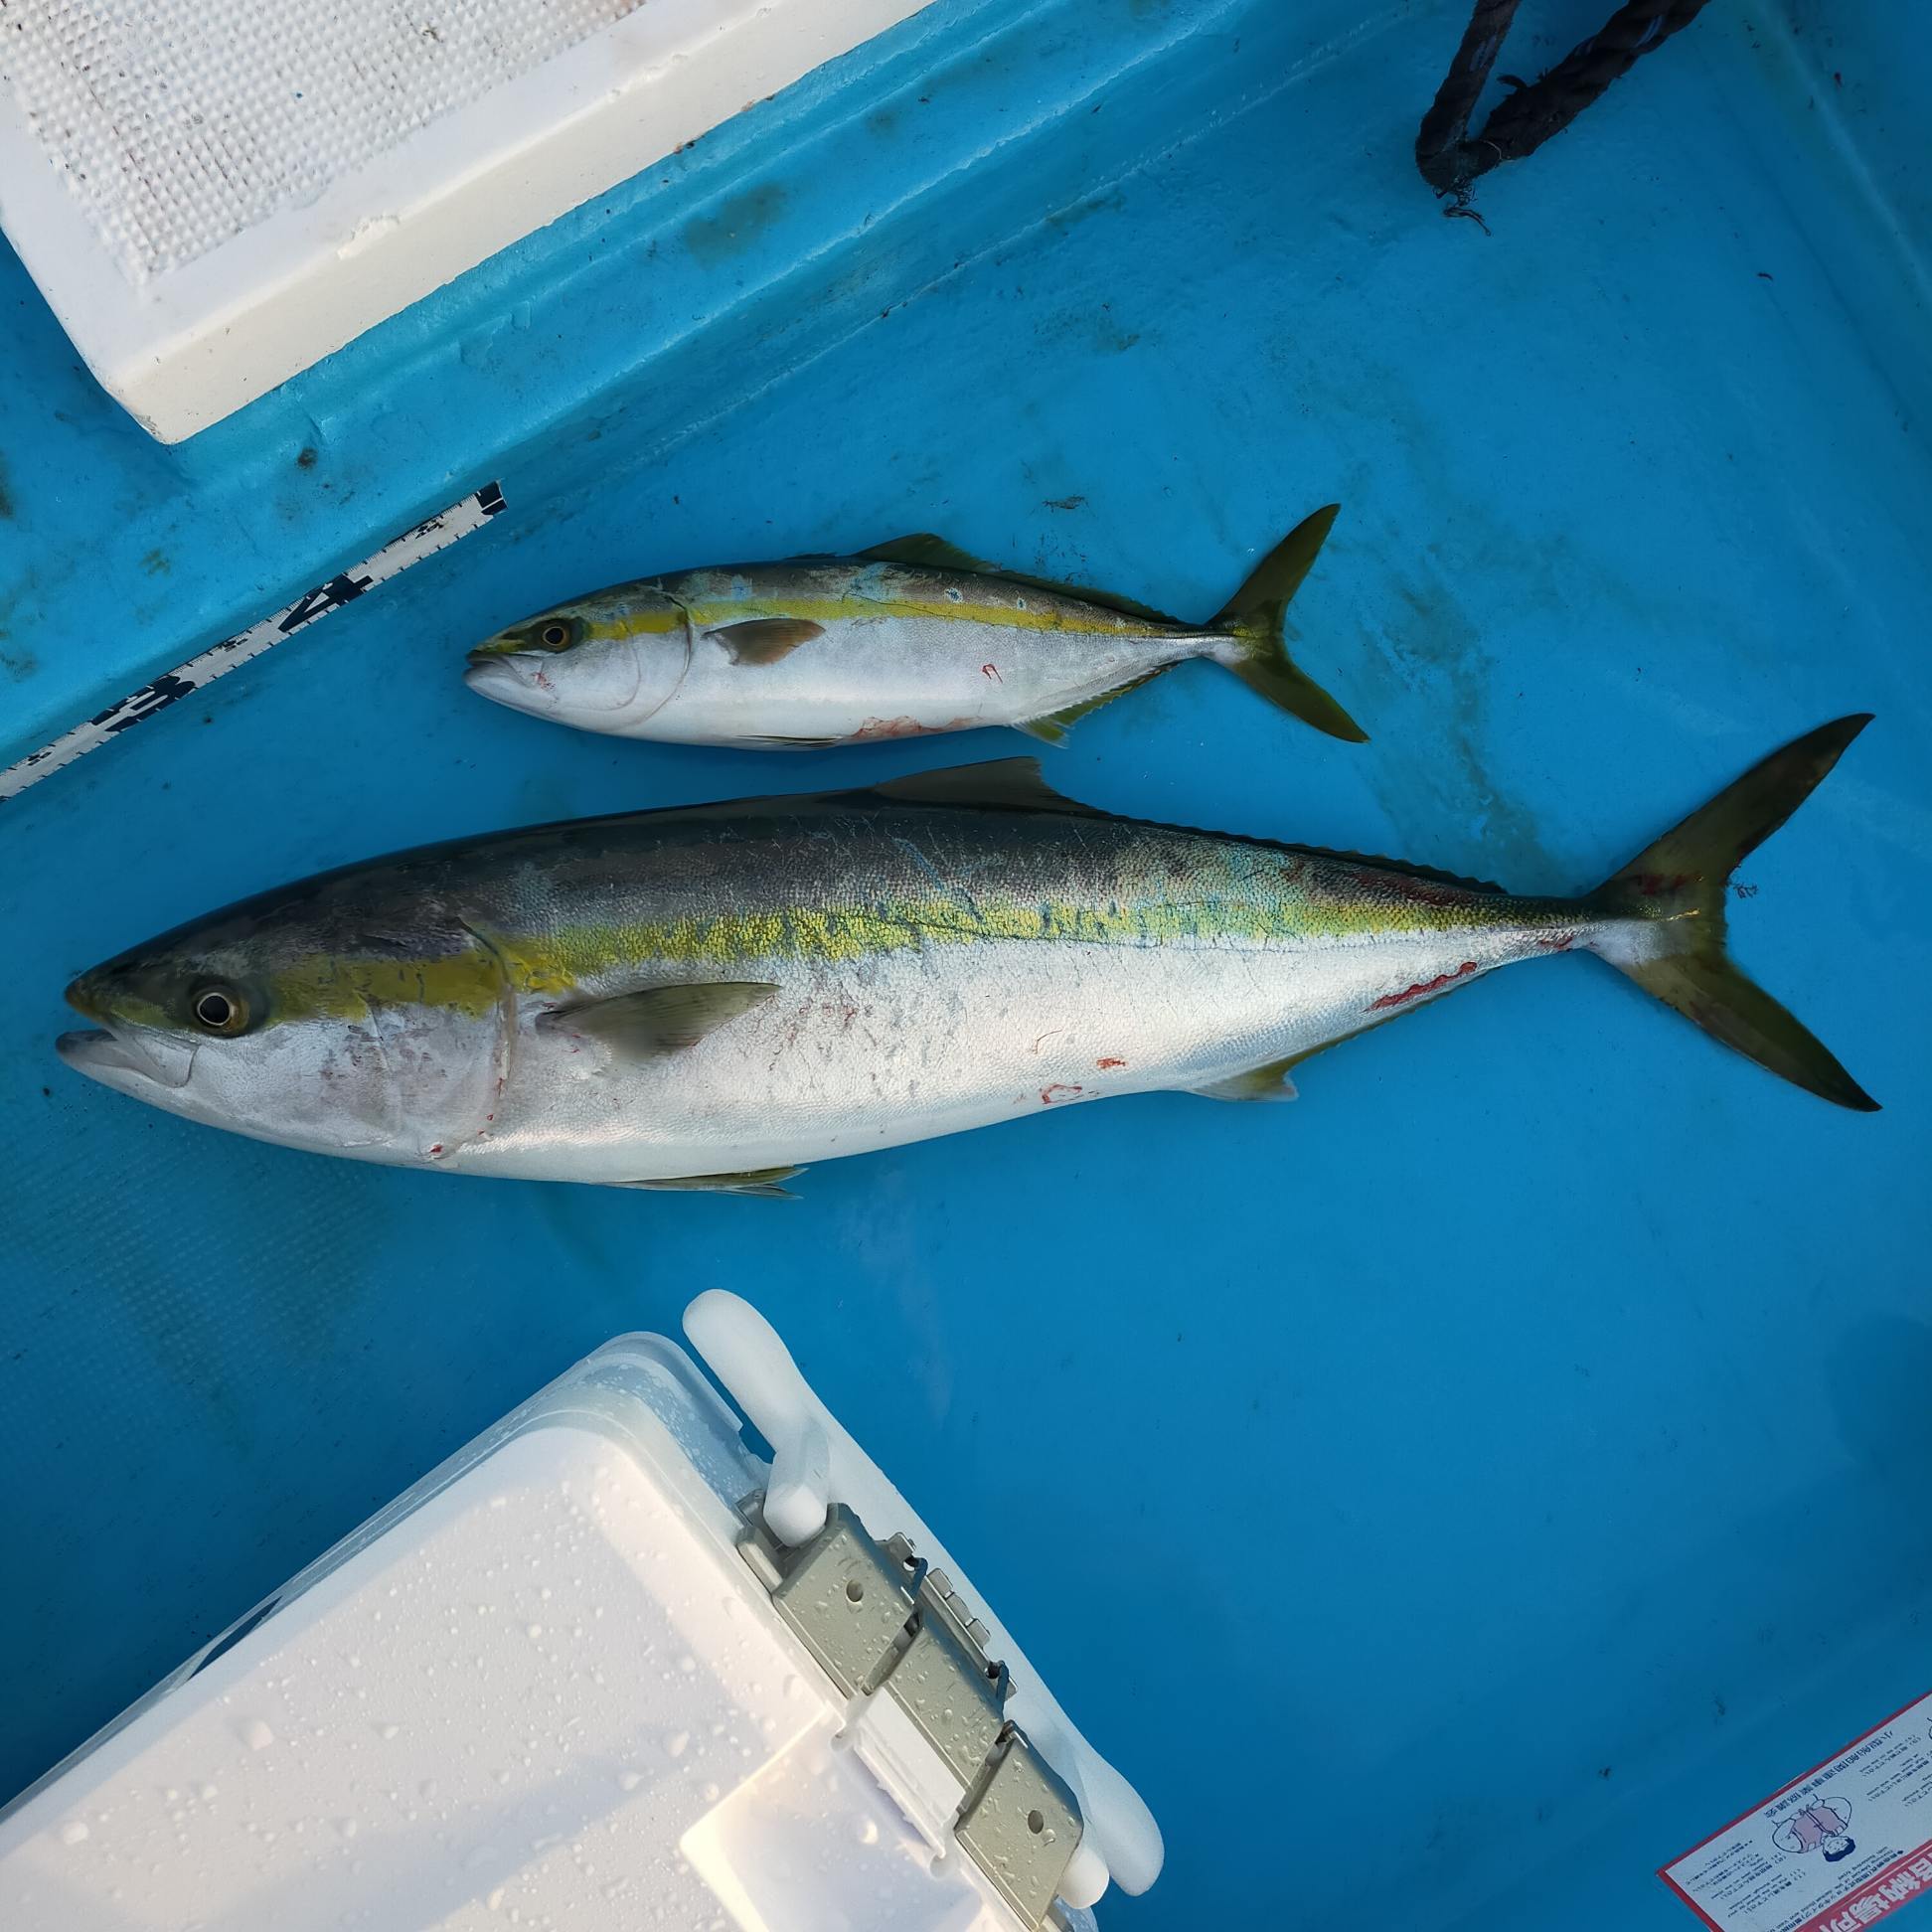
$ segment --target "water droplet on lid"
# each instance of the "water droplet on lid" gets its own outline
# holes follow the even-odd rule
[[[641,1774],[633,1769],[626,1769],[619,1774],[617,1781],[620,1789],[626,1792],[635,1791],[643,1781]]]
[[[541,1638],[543,1634],[543,1625],[533,1622],[527,1626],[527,1636],[533,1641]]]
[[[237,1727],[239,1737],[250,1750],[259,1751],[270,1747],[274,1742],[274,1735],[267,1723],[258,1717],[252,1717],[242,1721]]]
[[[89,1829],[84,1822],[77,1819],[68,1821],[61,1826],[59,1836],[62,1843],[69,1846],[76,1846],[87,1840],[89,1836]]]
[[[500,1886],[490,1892],[485,1902],[488,1910],[495,1912],[501,1909],[505,1895],[505,1888]],[[498,1503],[503,1499],[495,1499]]]
[[[876,1821],[870,1818],[860,1820],[857,1830],[858,1842],[864,1846],[871,1846],[878,1842],[880,1835]]]
[[[394,1722],[382,1722],[375,1726],[378,1735],[386,1741],[394,1738],[399,1734],[400,1726]]]
[[[689,1731],[679,1730],[666,1734],[663,1743],[666,1754],[673,1759],[680,1757],[688,1747],[690,1740]]]

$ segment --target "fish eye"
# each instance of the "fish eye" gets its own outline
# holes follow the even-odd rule
[[[562,621],[554,620],[543,626],[539,634],[539,641],[547,648],[554,650],[562,650],[569,640],[569,627]]]
[[[202,987],[192,998],[191,1011],[196,1024],[206,1032],[231,1037],[242,1033],[247,1025],[248,1011],[244,998],[235,989],[220,985]]]

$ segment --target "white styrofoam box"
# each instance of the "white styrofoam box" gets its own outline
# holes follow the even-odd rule
[[[97,379],[155,435],[172,442],[208,425],[485,257],[907,15],[924,0],[11,0],[0,23],[0,224]]]
[[[13,1932],[181,1932],[182,1927],[273,1927],[278,1932],[566,1926],[577,1932],[655,1925],[778,1932],[890,1926],[898,1932],[1011,1932],[1016,1923],[969,1856],[938,1857],[839,1735],[845,1703],[781,1619],[736,1549],[736,1499],[760,1487],[768,1471],[739,1446],[737,1421],[680,1350],[654,1337],[609,1344],[365,1527],[0,1815],[0,1923]]]

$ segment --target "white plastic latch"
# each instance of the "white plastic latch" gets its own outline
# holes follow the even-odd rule
[[[773,1450],[770,1479],[745,1553],[809,1647],[846,1691],[883,1707],[862,1711],[852,1741],[891,1788],[907,1782],[901,1805],[931,1816],[932,1766],[947,1765],[961,1792],[953,1834],[1024,1916],[1044,1884],[1069,1906],[1090,1906],[1112,1880],[1136,1894],[1153,1883],[1164,1859],[1160,1830],[1144,1800],[1077,1730],[1004,1626],[923,1520],[817,1397],[772,1327],[741,1297],[714,1289],[694,1299],[683,1316],[688,1339]],[[987,1686],[980,1703],[952,1693],[969,1679]],[[1070,1858],[1061,1830],[1078,1837]]]

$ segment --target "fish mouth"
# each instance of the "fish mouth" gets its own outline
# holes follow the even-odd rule
[[[66,1065],[122,1092],[139,1092],[143,1086],[159,1086],[175,1092],[188,1085],[198,1047],[196,1043],[184,1042],[144,1029],[129,1028],[118,1033],[95,1029],[63,1033],[56,1042],[56,1050]]]
[[[554,709],[562,700],[549,673],[555,658],[545,653],[506,650],[486,646],[469,652],[463,681],[470,690],[482,696],[523,710]]]

